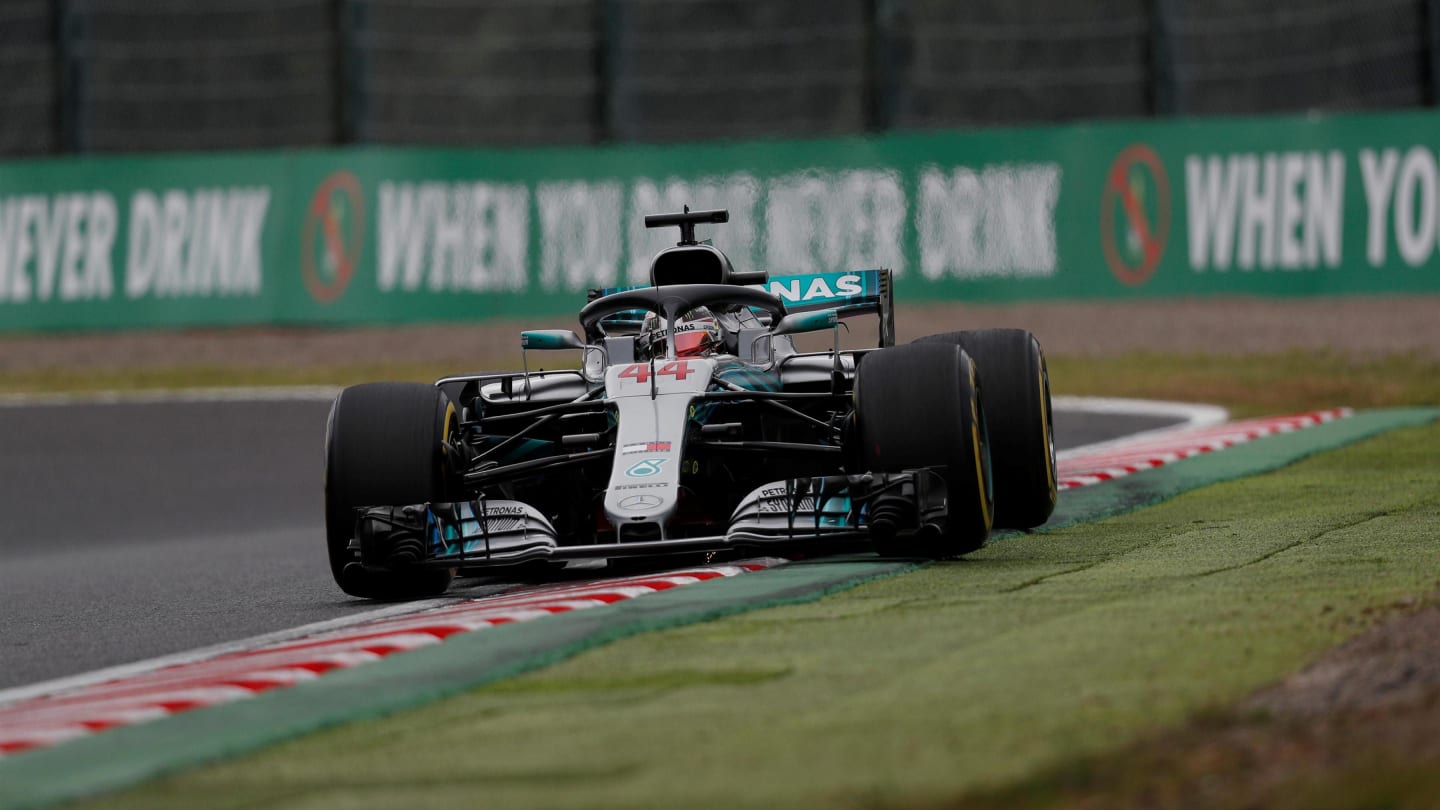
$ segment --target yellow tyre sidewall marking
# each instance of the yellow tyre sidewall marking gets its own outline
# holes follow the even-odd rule
[[[970,364],[970,390],[972,443],[983,521],[988,530],[993,524],[990,512],[989,494],[987,490],[984,472],[980,438],[978,432],[979,421],[978,412],[978,396],[976,392],[976,373],[973,358]]]
[[[1041,422],[1042,438],[1046,455],[1047,481],[1050,500],[1053,505],[1058,498],[1058,483],[1052,450],[1053,446],[1050,435],[1050,424],[1049,403],[1046,392],[1044,367],[1042,361],[1042,365],[1037,371],[1038,388],[1041,406]]]
[[[453,401],[447,402],[442,424],[441,449],[442,465],[448,465],[449,459],[449,441],[452,429],[452,425],[456,420],[456,407]]]
[[[448,464],[449,452],[449,441],[452,424],[456,419],[456,408],[453,401],[448,401],[443,421],[442,432],[441,452],[443,464]],[[458,567],[453,567],[449,569],[451,577],[458,575]]]

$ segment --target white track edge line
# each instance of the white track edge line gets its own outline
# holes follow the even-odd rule
[[[475,598],[458,595],[394,605],[186,651],[142,660],[0,691],[0,709],[28,699],[70,691],[110,681],[150,672],[174,665],[193,663],[231,653],[245,651],[317,633],[340,629],[373,621],[420,613]]]
[[[1118,398],[1067,396],[1053,396],[1051,407],[1058,411],[1109,414],[1125,414],[1179,419],[1180,423],[1137,433],[1114,439],[1075,447],[1056,453],[1057,461],[1104,451],[1119,446],[1168,436],[1175,433],[1223,424],[1230,418],[1227,408],[1209,404]]]
[[[236,652],[243,652],[315,634],[383,620],[427,613],[434,609],[474,601],[487,597],[457,594],[450,596],[394,605],[177,653],[128,663],[46,681],[0,690],[0,709],[37,697],[68,692],[110,681],[151,672],[174,665],[193,663]],[[742,559],[725,565],[739,566],[761,561],[770,567],[787,562],[780,558],[761,556]],[[580,587],[604,584],[604,579],[576,584]],[[506,593],[496,593],[489,596],[511,595]]]

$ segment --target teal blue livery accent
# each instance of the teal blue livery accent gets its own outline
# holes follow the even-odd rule
[[[843,312],[851,306],[879,304],[881,297],[881,269],[860,270],[774,276],[763,285],[750,285],[755,288],[762,289],[780,298],[789,311],[820,307],[838,307]],[[620,292],[646,288],[648,284],[599,289],[601,297]]]
[[[826,500],[820,512],[819,526],[826,528],[846,528],[851,507],[851,501],[848,495],[844,496],[835,496]]]
[[[778,374],[756,368],[737,360],[722,360],[717,362],[714,378],[737,385],[749,390],[767,392],[777,392],[781,390],[780,378]]]
[[[584,342],[571,330],[554,329],[556,330],[529,330],[521,332],[521,349],[541,350],[584,349]]]
[[[741,387],[748,390],[766,392],[777,392],[782,390],[778,374],[765,371],[748,365],[740,361],[731,359],[717,362],[714,378],[718,381],[724,381]],[[712,402],[696,405],[692,419],[701,424],[706,424],[714,411],[721,404]],[[711,390],[726,390],[722,385],[711,385]]]
[[[452,524],[446,524],[444,555],[476,554],[487,551],[487,543],[478,520],[469,502],[456,504],[456,514],[460,518],[458,528]]]
[[[789,311],[818,307],[839,307],[845,305],[868,304],[878,303],[880,299],[880,270],[860,270],[772,277],[762,288],[782,299]]]
[[[772,333],[776,335],[807,333],[834,328],[839,320],[839,308],[827,307],[822,309],[791,313],[774,325]]]

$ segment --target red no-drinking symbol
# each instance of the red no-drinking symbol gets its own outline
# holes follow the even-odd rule
[[[1101,242],[1111,273],[1126,286],[1137,286],[1146,282],[1154,273],[1163,255],[1169,234],[1171,215],[1170,189],[1164,168],[1156,152],[1146,144],[1133,144],[1121,152],[1109,169],[1101,202]],[[1115,214],[1117,207],[1123,212],[1125,223],[1131,237],[1123,251],[1118,243]],[[1154,222],[1145,206],[1143,196],[1147,188],[1153,188],[1155,200]]]
[[[360,257],[364,232],[364,202],[358,178],[348,171],[337,171],[323,181],[311,200],[302,234],[302,267],[305,284],[312,297],[320,303],[329,303],[338,298],[348,286]],[[323,264],[328,278],[322,277],[317,264]],[[317,256],[317,234],[324,253]]]

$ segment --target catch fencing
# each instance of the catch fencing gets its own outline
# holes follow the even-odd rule
[[[1435,105],[1440,47],[1440,0],[1087,0],[482,0],[5,0],[0,12],[0,156],[345,145],[509,146],[687,142],[766,137],[809,137],[1094,119],[1400,108]]]

